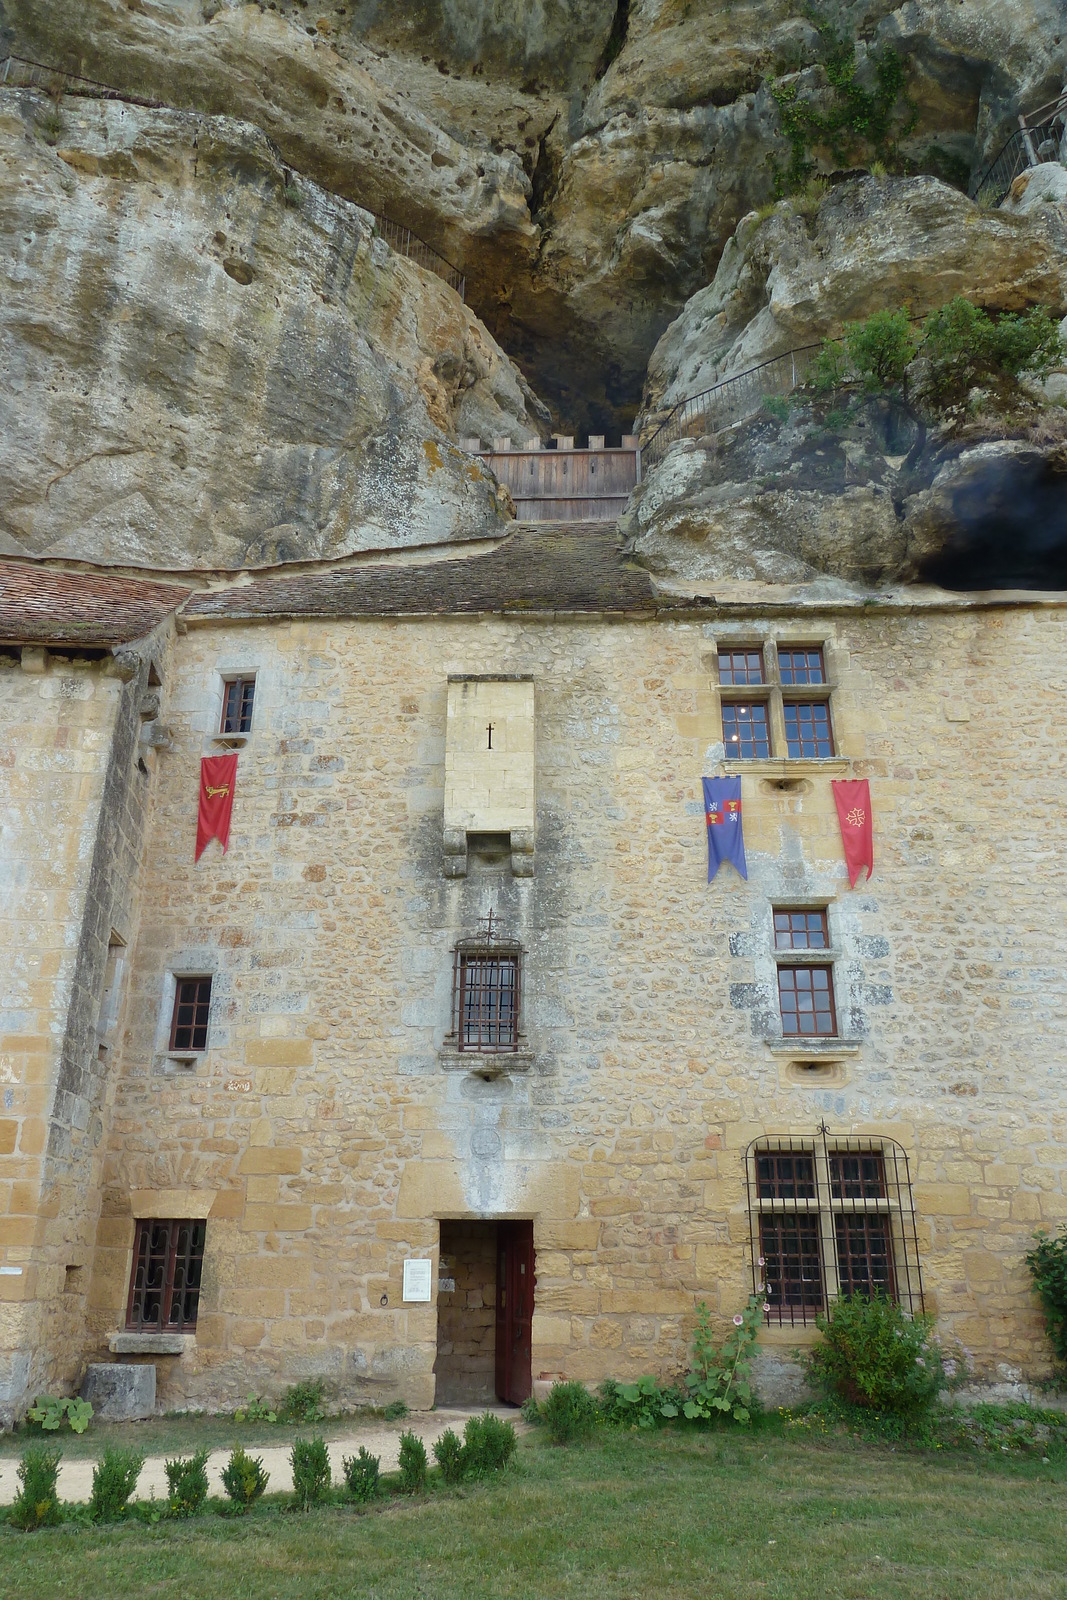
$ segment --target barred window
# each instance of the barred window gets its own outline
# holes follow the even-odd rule
[[[827,1129],[820,1138],[756,1142],[746,1154],[754,1288],[762,1282],[769,1323],[808,1324],[840,1294],[885,1294],[913,1312],[923,1311],[923,1299],[915,1220],[906,1153],[895,1141],[834,1138]]]
[[[484,949],[456,950],[454,976],[453,1011],[453,1030],[459,1050],[484,1052],[517,1050],[519,1038],[519,950]]]
[[[766,705],[760,702],[742,705],[727,702],[722,705],[723,737],[727,759],[766,759],[770,752]]]
[[[126,1322],[127,1329],[149,1332],[186,1332],[196,1327],[206,1229],[204,1220],[171,1220],[145,1219],[137,1222]]]
[[[219,731],[223,734],[247,733],[251,730],[255,685],[255,676],[225,679],[222,717]]]
[[[176,979],[169,1048],[173,1052],[201,1052],[207,1048],[212,980],[210,976],[180,977]]]

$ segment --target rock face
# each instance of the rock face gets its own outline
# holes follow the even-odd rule
[[[187,109],[238,114],[264,127],[290,162],[334,191],[413,227],[467,270],[471,303],[569,425],[617,426],[633,413],[649,351],[690,294],[709,280],[740,217],[772,196],[775,173],[789,158],[767,77],[792,74],[805,95],[825,97],[829,36],[795,0],[555,0],[530,8],[492,0],[417,0],[393,8],[343,0],[315,13],[300,0],[137,0],[0,0],[0,35],[15,51]],[[1011,130],[1013,114],[1057,93],[1067,75],[1067,39],[1060,0],[860,0],[845,13],[826,10],[827,24],[857,31],[860,79],[881,47],[891,46],[905,56],[916,119],[903,155],[933,172],[947,160],[963,171]],[[827,151],[813,151],[820,171],[839,165]]]
[[[237,121],[70,98],[56,115],[48,100],[25,90],[0,95],[0,326],[6,382],[0,394],[0,550],[160,567],[232,567],[500,534],[508,512],[496,483],[452,442],[458,433],[526,439],[548,420],[517,370],[451,289],[376,239],[369,215],[285,170],[259,130]]]

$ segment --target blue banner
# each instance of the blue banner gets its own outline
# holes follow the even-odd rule
[[[708,839],[708,882],[712,881],[722,863],[726,861],[732,863],[742,878],[747,880],[747,866],[743,839],[741,785],[741,777],[711,778],[702,779]]]

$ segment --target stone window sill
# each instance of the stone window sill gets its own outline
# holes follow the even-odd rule
[[[121,1331],[112,1334],[109,1340],[109,1351],[114,1354],[181,1355],[188,1349],[195,1346],[195,1333],[157,1333],[129,1331]]]
[[[724,758],[725,776],[743,776],[746,772],[769,778],[790,779],[809,774],[846,772],[851,769],[851,758],[835,756],[820,758],[807,758],[803,757],[738,759],[729,757]]]
[[[863,1040],[831,1037],[792,1036],[788,1038],[765,1040],[768,1050],[775,1055],[786,1055],[800,1059],[830,1060],[859,1055]]]
[[[468,1050],[462,1051],[446,1045],[439,1049],[438,1058],[441,1068],[446,1071],[463,1071],[486,1079],[529,1072],[534,1063],[534,1052],[522,1047],[515,1051],[481,1052]]]

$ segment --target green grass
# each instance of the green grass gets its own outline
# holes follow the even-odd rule
[[[754,1435],[601,1432],[593,1445],[557,1451],[539,1433],[523,1441],[515,1465],[497,1481],[360,1512],[337,1506],[302,1516],[283,1512],[276,1501],[236,1521],[213,1516],[150,1528],[130,1523],[111,1532],[69,1527],[30,1535],[0,1532],[0,1594],[11,1600],[77,1595],[80,1600],[173,1600],[220,1595],[229,1600],[542,1600],[679,1600],[708,1595],[720,1600],[1059,1600],[1067,1598],[1067,1464],[1023,1458],[889,1450],[844,1437],[781,1437],[768,1430]]]
[[[231,1416],[170,1415],[129,1423],[102,1423],[93,1421],[85,1433],[78,1436],[65,1427],[47,1434],[29,1426],[0,1435],[0,1458],[17,1458],[28,1443],[43,1440],[61,1448],[65,1459],[94,1459],[102,1455],[106,1444],[142,1450],[146,1457],[190,1453],[202,1447],[228,1449],[239,1443],[248,1448],[268,1445],[289,1448],[294,1438],[320,1435],[328,1440],[353,1435],[368,1423],[380,1424],[381,1410],[330,1418],[314,1424],[236,1423]]]

